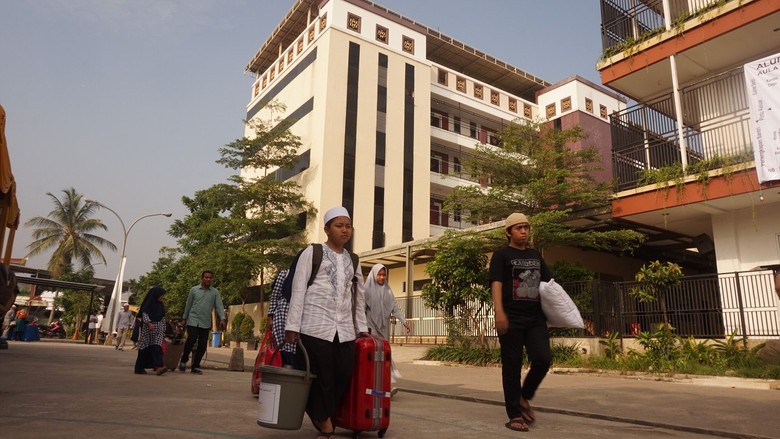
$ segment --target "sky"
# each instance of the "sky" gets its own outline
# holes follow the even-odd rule
[[[293,4],[295,0],[0,0],[0,103],[7,112],[6,134],[21,212],[12,257],[26,256],[33,228],[22,225],[32,217],[48,215],[55,205],[47,192],[59,198],[68,187],[115,210],[128,228],[137,218],[160,212],[172,212],[173,217],[153,216],[137,222],[127,236],[125,280],[135,278],[149,271],[161,247],[177,245],[167,232],[173,220],[188,214],[180,199],[225,180],[234,172],[216,163],[219,148],[243,135],[243,123],[254,77],[244,73],[245,66]],[[600,84],[595,65],[601,53],[599,3],[595,0],[377,0],[379,4],[554,84],[575,74]],[[119,247],[118,252],[104,251],[108,265],[95,265],[96,277],[112,279],[117,275],[124,233],[117,217],[103,208],[96,214],[109,229],[99,234]],[[51,252],[29,259],[28,267],[45,268]]]

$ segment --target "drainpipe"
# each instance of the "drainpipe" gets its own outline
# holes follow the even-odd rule
[[[683,170],[683,175],[685,175],[685,171],[688,165],[687,156],[687,140],[684,136],[683,110],[680,90],[677,72],[676,57],[674,54],[669,56],[672,79],[673,97],[676,119],[679,145],[681,156],[681,162]],[[663,0],[663,6],[665,21],[666,32],[671,31],[671,12],[669,0]]]

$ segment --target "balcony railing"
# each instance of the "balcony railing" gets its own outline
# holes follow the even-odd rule
[[[495,146],[499,146],[499,140],[496,131],[490,130],[472,123],[468,120],[461,120],[451,117],[446,117],[437,113],[431,113],[431,126],[460,135],[469,137],[478,141],[484,144],[489,144]]]
[[[752,160],[752,145],[749,128],[749,107],[743,69],[738,68],[682,88],[683,130],[686,146],[687,163],[691,165],[702,160],[713,160],[717,158],[719,162],[734,164]],[[620,190],[634,188],[641,184],[644,171],[681,163],[680,141],[676,114],[674,109],[672,92],[652,101],[628,108],[610,116],[613,148],[613,172]]]
[[[459,160],[445,160],[440,157],[432,156],[431,159],[431,165],[430,170],[435,173],[447,177],[459,178],[460,179],[472,182],[479,182],[479,179],[466,172],[462,164]]]
[[[602,32],[602,48],[605,56],[610,56],[627,49],[632,45],[647,39],[665,29],[665,24],[662,0],[601,0]],[[678,23],[682,20],[689,20],[715,7],[722,6],[723,3],[733,0],[675,0],[670,0],[670,23]]]
[[[683,277],[679,286],[671,289],[666,295],[667,318],[679,336],[687,337],[721,339],[733,333],[740,337],[764,339],[775,339],[780,337],[780,302],[774,290],[773,273],[766,271],[751,271]],[[665,319],[658,302],[639,302],[628,293],[637,284],[633,282],[614,283],[594,281],[563,285],[571,297],[590,299],[591,306],[580,310],[587,328],[570,335],[582,337],[601,337],[611,333],[619,333],[621,337],[632,337],[643,331],[654,331]],[[428,341],[446,341],[447,329],[442,313],[425,307],[420,296],[409,298],[398,298],[399,307],[407,312],[406,320],[412,322],[414,329],[409,341],[419,338]],[[474,303],[467,305],[473,310],[478,310],[477,319],[483,335],[496,336],[493,323],[494,314],[490,305],[480,309]],[[397,325],[394,334],[396,340],[404,338],[403,328]],[[476,330],[472,335],[478,335]]]

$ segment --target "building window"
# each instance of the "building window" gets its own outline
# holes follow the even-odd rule
[[[402,45],[402,49],[406,52],[411,53],[409,54],[414,54],[414,41],[411,37],[403,36]]]
[[[437,79],[438,83],[446,86],[448,82],[448,73],[446,70],[439,68],[438,71],[438,75]]]
[[[509,110],[512,112],[517,113],[518,111],[517,103],[516,99],[510,98],[509,97],[508,106]]]
[[[275,69],[276,68],[272,67],[269,74],[270,75],[269,80],[269,81],[273,81],[275,77]]]
[[[264,75],[262,79],[262,88],[264,89],[267,85],[267,75]]]
[[[467,92],[466,86],[467,87],[466,83],[466,79],[461,77],[457,77],[456,80],[456,90],[463,93]]]
[[[389,36],[389,30],[383,26],[377,25],[376,28],[376,40],[385,44],[389,43],[388,42]]]
[[[530,105],[528,104],[524,104],[523,115],[527,118],[532,118],[532,109]]]
[[[498,92],[493,90],[491,90],[490,98],[491,104],[496,105],[498,106],[500,103],[500,96]]]
[[[361,17],[351,13],[348,13],[347,18],[347,28],[356,32],[360,33],[361,29]]]
[[[469,136],[472,138],[476,139],[478,134],[477,126],[476,122],[470,122],[469,127]]]
[[[303,45],[304,43],[303,38],[302,38],[297,41],[297,54],[298,54],[302,53],[303,49]]]
[[[461,121],[460,117],[456,116],[454,116],[453,120],[454,126],[453,131],[458,134],[462,133],[461,132]]]
[[[571,97],[567,97],[561,100],[561,111],[562,113],[568,111],[572,109]]]
[[[589,98],[585,98],[585,103],[586,111],[593,113],[593,101],[590,99]]]
[[[308,31],[307,40],[308,43],[310,43],[314,40],[315,34],[315,29],[313,25]]]
[[[483,99],[483,87],[484,86],[475,84],[474,87],[474,97],[478,98],[479,99]]]
[[[319,23],[319,31],[321,32],[325,30],[327,26],[327,14],[325,14],[320,18]]]
[[[605,119],[607,119],[607,107],[603,105],[600,105],[600,116]]]
[[[546,116],[547,118],[551,118],[555,116],[556,114],[556,107],[554,103],[553,103],[546,106]]]
[[[288,52],[287,56],[287,60],[288,64],[292,62],[294,54],[293,48],[292,50],[291,48]]]
[[[255,97],[257,96],[259,92],[260,85],[259,83],[255,83],[253,90],[253,97]]]
[[[285,60],[283,56],[279,59],[278,64],[278,71],[281,73],[283,71],[285,64]]]

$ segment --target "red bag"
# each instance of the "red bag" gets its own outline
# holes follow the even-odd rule
[[[270,327],[266,332],[260,346],[259,347],[253,370],[251,384],[251,393],[256,396],[259,394],[259,387],[261,379],[261,373],[258,366],[267,365],[282,367],[282,360],[281,353],[277,354],[274,358],[273,354],[275,350],[275,344],[271,329]]]

